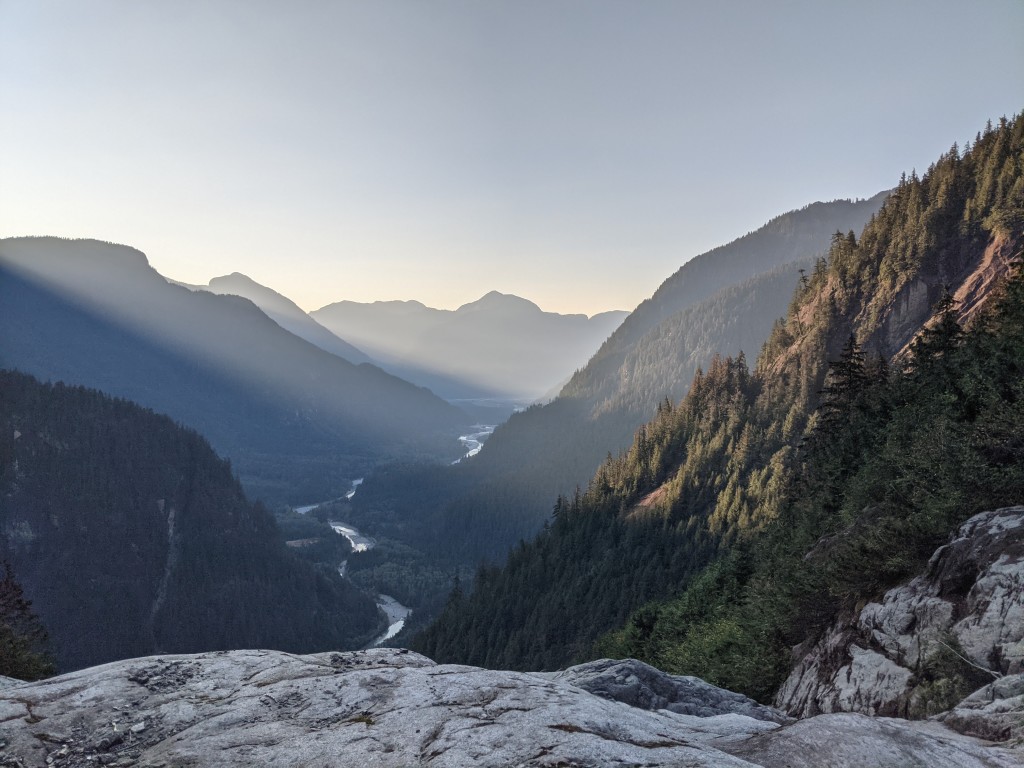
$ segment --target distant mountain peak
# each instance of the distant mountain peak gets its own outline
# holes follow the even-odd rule
[[[269,292],[275,292],[271,289],[259,283],[250,277],[242,273],[236,271],[227,275],[211,278],[208,285],[212,289],[226,289],[229,287],[234,287],[243,286]]]
[[[211,278],[206,289],[214,294],[230,294],[249,299],[264,311],[273,315],[278,314],[297,317],[306,315],[292,300],[272,289],[239,272],[234,272],[229,275]]]
[[[257,284],[255,280],[241,272],[235,271],[227,275],[213,278],[210,282],[219,281],[240,281]]]
[[[197,288],[217,294],[238,295],[251,301],[283,328],[318,347],[353,363],[372,362],[370,357],[357,348],[320,325],[289,298],[239,272],[233,272],[228,275],[212,278],[206,287],[201,286]]]
[[[536,312],[541,312],[540,307],[528,300],[512,294],[505,294],[498,291],[492,290],[477,300],[460,306],[456,311],[460,313],[464,312],[486,310],[514,310]]]

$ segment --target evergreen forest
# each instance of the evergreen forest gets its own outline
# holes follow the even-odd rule
[[[868,200],[820,202],[776,217],[757,230],[688,261],[631,314],[552,402],[518,412],[494,431],[483,453],[449,468],[427,463],[396,465],[374,471],[350,504],[337,504],[336,519],[350,520],[388,545],[349,560],[352,571],[389,594],[407,593],[407,604],[417,609],[408,629],[441,610],[455,578],[467,578],[481,561],[500,563],[519,540],[533,538],[549,517],[554,498],[586,483],[607,456],[628,447],[636,429],[648,419],[665,396],[675,401],[684,396],[696,370],[708,366],[718,349],[758,350],[786,308],[800,279],[828,249],[835,229],[862,228],[886,197],[887,191]]]
[[[552,669],[594,656],[631,656],[767,700],[789,670],[789,648],[817,635],[837,614],[914,574],[937,545],[971,514],[1024,499],[1024,280],[1018,272],[1024,238],[1024,116],[990,125],[966,148],[953,147],[922,175],[906,175],[861,233],[836,231],[829,252],[802,276],[784,318],[776,323],[752,370],[743,356],[717,358],[696,377],[682,402],[663,401],[627,451],[602,463],[586,490],[558,498],[542,534],[514,549],[504,567],[480,567],[471,583],[453,589],[441,618],[415,638],[414,648],[440,661],[525,669]]]
[[[361,646],[381,630],[383,619],[371,598],[339,576],[335,566],[316,565],[285,546],[273,516],[260,504],[247,501],[229,463],[217,456],[203,437],[135,404],[80,387],[41,383],[25,374],[0,371],[0,547],[9,564],[10,589],[0,585],[0,593],[13,595],[0,630],[0,643],[8,630],[29,640],[24,653],[42,651],[41,637],[22,630],[33,610],[49,633],[49,648],[61,672],[126,657],[247,647],[276,648],[298,652]]]

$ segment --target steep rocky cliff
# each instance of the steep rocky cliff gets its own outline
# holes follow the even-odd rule
[[[829,712],[859,712],[871,715],[926,716],[942,712],[985,683],[991,683],[951,717],[961,728],[1002,739],[1024,734],[1024,719],[1003,718],[998,725],[980,723],[969,711],[981,709],[996,698],[1020,700],[1024,691],[1024,557],[1024,507],[1019,506],[980,513],[963,524],[931,558],[925,573],[886,592],[879,601],[867,603],[855,614],[842,616],[811,647],[796,648],[797,664],[775,699],[778,706],[791,714],[804,717]]]

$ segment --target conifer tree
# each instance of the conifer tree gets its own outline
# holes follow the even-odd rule
[[[26,680],[36,680],[54,673],[54,665],[47,650],[48,642],[47,633],[31,609],[31,604],[24,597],[22,588],[14,578],[10,564],[5,562],[2,566],[3,577],[0,581],[0,675]]]

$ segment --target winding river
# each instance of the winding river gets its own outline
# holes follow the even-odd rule
[[[376,647],[398,634],[404,626],[406,618],[411,613],[411,609],[401,604],[391,596],[383,594],[377,594],[376,604],[387,616],[389,625],[385,633],[374,639],[366,648]],[[347,523],[330,520],[329,525],[340,535],[344,536],[349,540],[354,552],[365,552],[374,547],[376,543],[372,538],[363,534],[353,526]],[[343,561],[339,566],[339,573],[344,577],[347,561]]]
[[[379,646],[399,633],[404,626],[411,609],[401,604],[391,596],[383,594],[377,594],[376,604],[387,616],[389,623],[387,631],[372,641],[366,648]],[[456,464],[479,453],[487,437],[493,433],[496,425],[478,425],[472,426],[473,432],[458,437],[466,451],[465,455],[452,463]],[[374,539],[362,533],[352,525],[341,521],[328,521],[331,528],[348,539],[354,552],[365,552],[374,547],[376,543]],[[325,504],[344,499],[351,500],[355,495],[364,478],[359,478],[352,481],[350,489],[343,497],[294,508],[295,513],[306,514]],[[347,561],[342,561],[338,567],[339,574],[344,577],[346,573]]]
[[[460,442],[466,450],[466,454],[451,463],[457,464],[463,460],[476,455],[482,448],[485,441],[494,431],[497,425],[485,425],[479,424],[473,426],[474,432],[459,437]]]
[[[401,604],[391,596],[383,594],[377,594],[376,604],[387,616],[389,625],[385,633],[374,639],[366,648],[378,646],[395,636],[403,627],[411,609]],[[354,552],[365,552],[374,547],[376,543],[374,539],[361,533],[357,528],[345,522],[337,521],[329,521],[330,527],[337,533],[348,538]],[[334,499],[293,509],[300,514],[306,514],[324,504],[342,499]],[[360,478],[352,481],[351,488],[343,498],[351,500],[364,479]],[[344,577],[346,573],[347,561],[342,561],[338,567],[339,574]]]

